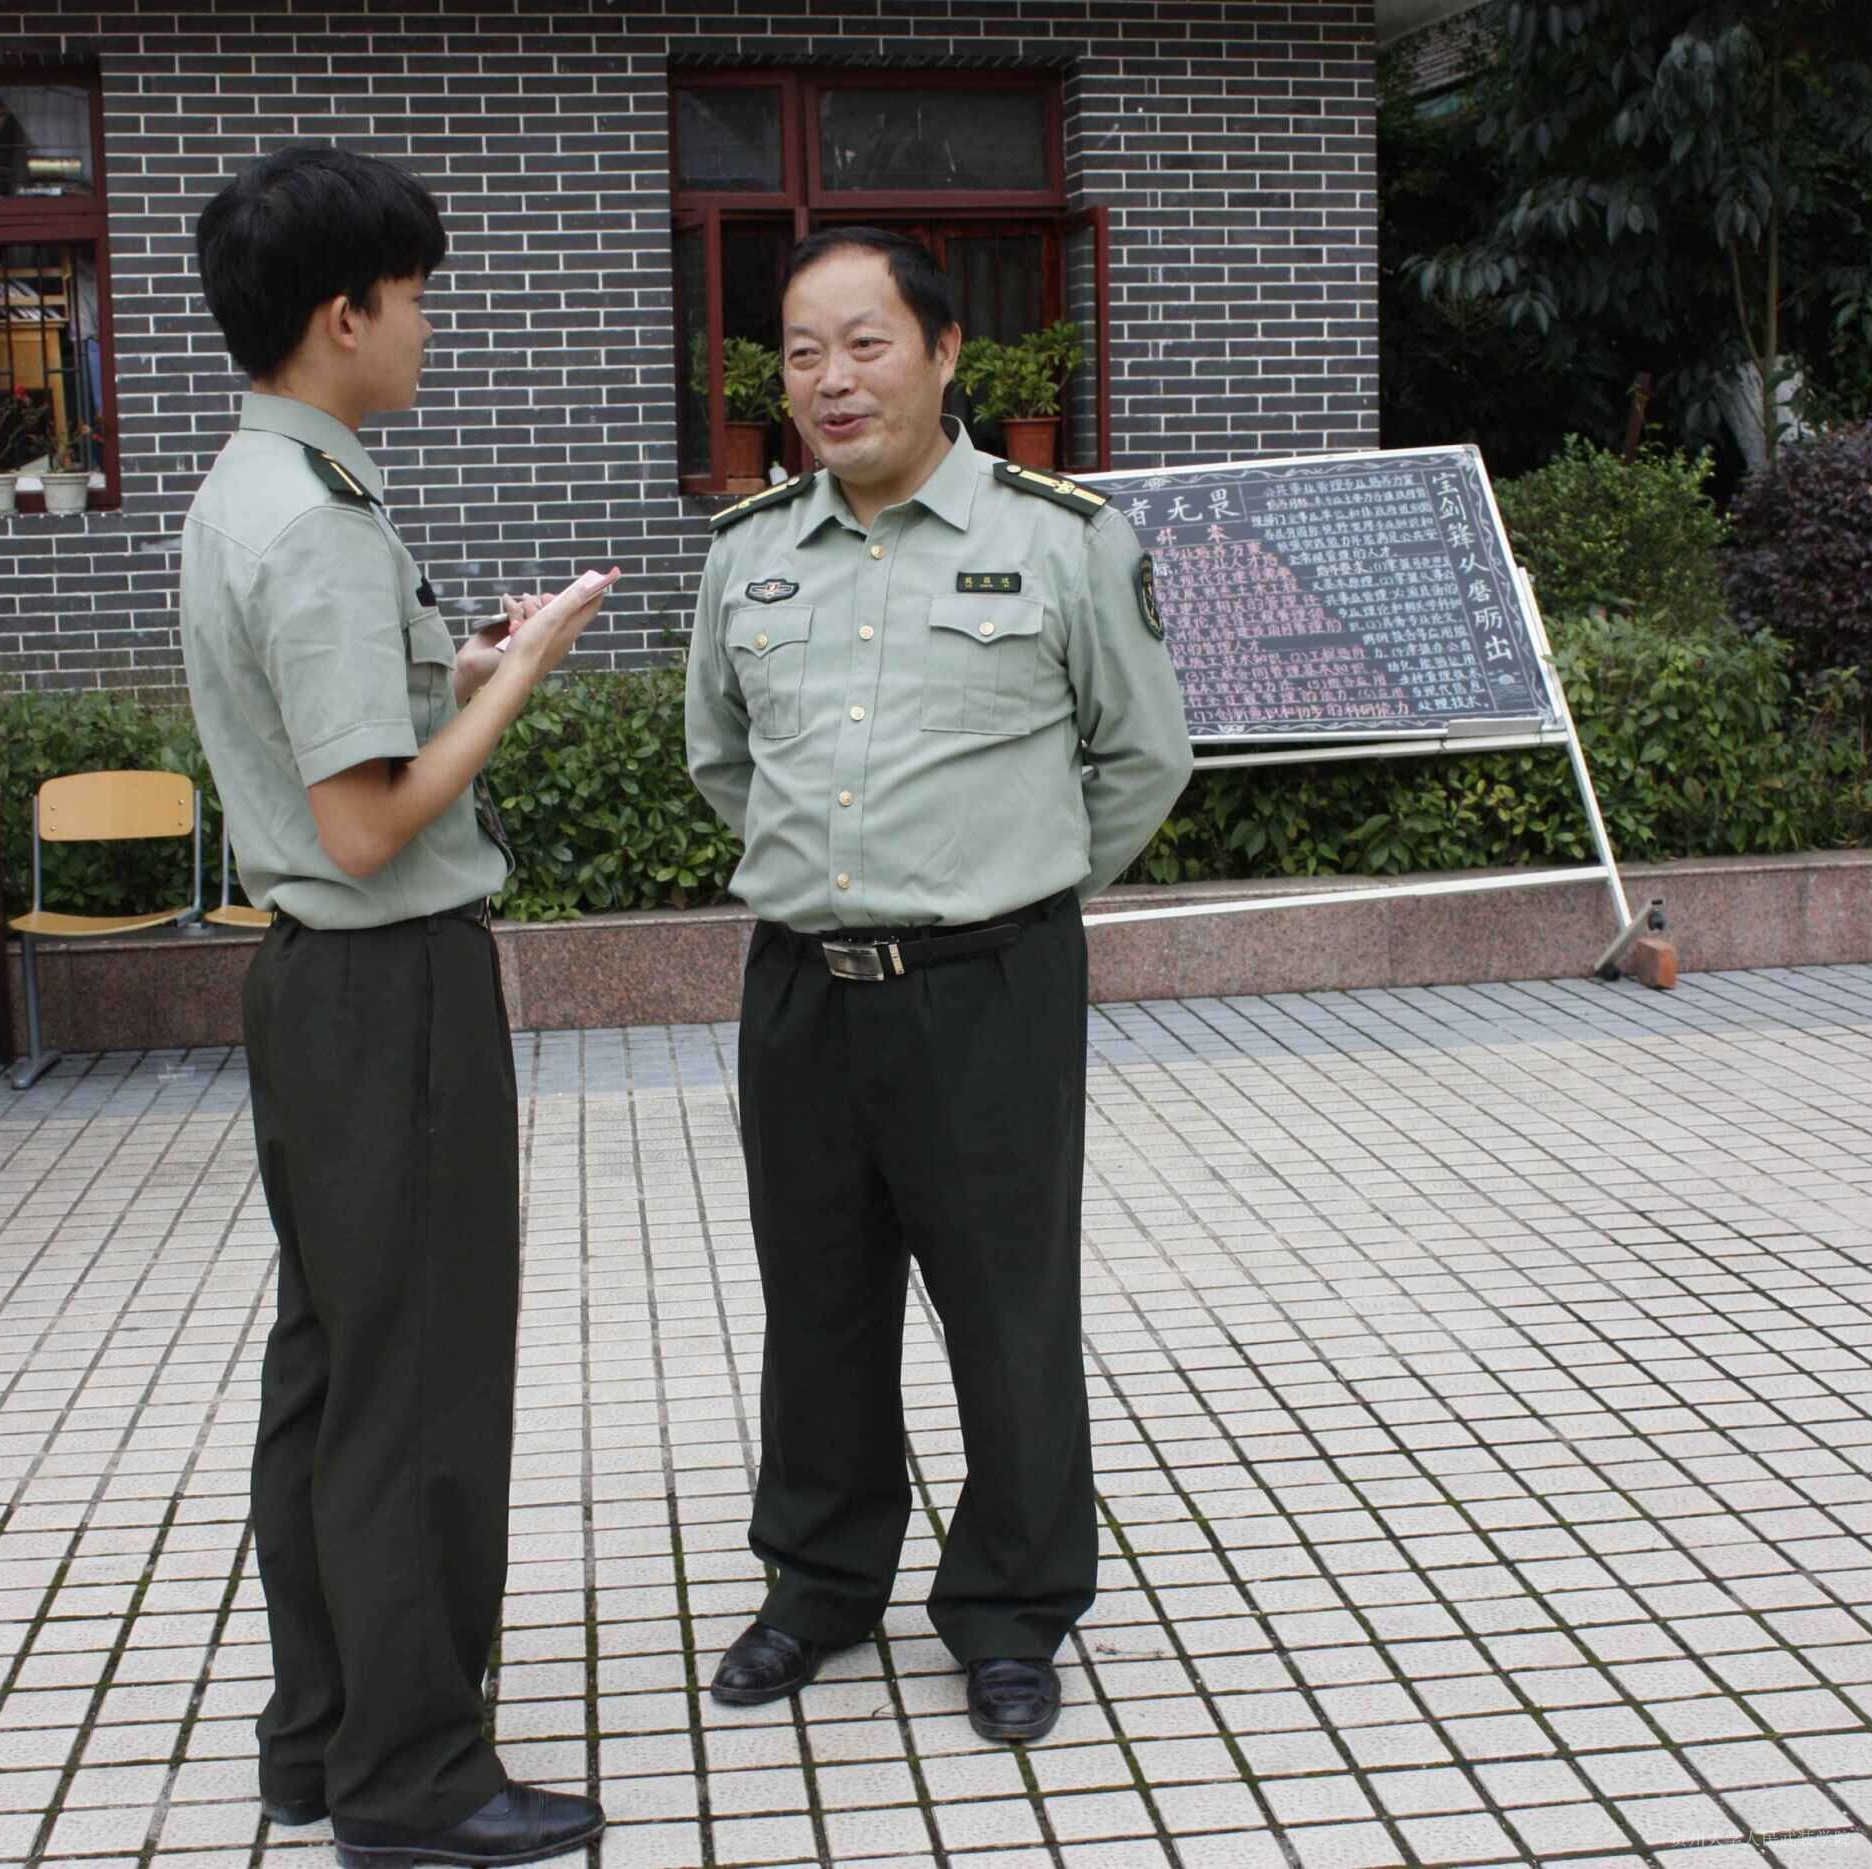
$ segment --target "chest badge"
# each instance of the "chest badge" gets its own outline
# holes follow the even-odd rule
[[[1018,572],[957,572],[956,577],[956,590],[960,593],[993,594],[1018,594],[1022,588],[1022,574]]]
[[[746,587],[746,596],[756,602],[764,604],[777,603],[796,596],[800,588],[798,583],[775,577],[762,581],[750,582]]]

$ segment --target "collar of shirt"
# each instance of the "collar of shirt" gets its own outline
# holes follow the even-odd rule
[[[958,531],[966,530],[979,477],[979,456],[959,418],[946,415],[940,419],[952,445],[930,476],[906,504],[918,504]],[[856,521],[833,475],[821,471],[801,505],[795,544],[802,547],[830,522],[862,534],[867,530]]]
[[[381,503],[383,495],[382,475],[356,434],[336,417],[302,400],[250,391],[243,396],[239,425],[242,429],[277,433],[324,451],[349,472]]]

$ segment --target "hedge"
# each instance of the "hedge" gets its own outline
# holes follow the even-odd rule
[[[1872,835],[1872,769],[1849,694],[1815,703],[1796,690],[1785,643],[1722,625],[1695,631],[1665,627],[1654,615],[1597,613],[1548,621],[1617,854],[1635,862],[1707,854],[1762,854],[1854,844]],[[689,784],[684,766],[680,669],[562,678],[537,694],[498,752],[490,774],[516,849],[517,869],[498,909],[513,919],[542,920],[612,909],[697,906],[723,900],[740,849]],[[1455,869],[1584,859],[1590,843],[1564,751],[1200,772],[1131,874],[1133,880],[1171,881]],[[38,691],[0,701],[0,806],[9,908],[28,893],[31,788],[56,773],[104,767],[170,765],[206,778],[190,717],[102,694]],[[178,885],[182,861],[165,845],[48,848],[48,901],[77,912],[125,912]],[[205,784],[211,894],[217,808]]]

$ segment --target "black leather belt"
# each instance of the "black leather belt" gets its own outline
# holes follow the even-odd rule
[[[437,912],[441,918],[465,920],[485,929],[491,929],[492,920],[490,898],[484,897],[453,909]]]
[[[970,924],[941,924],[924,927],[856,929],[814,933],[797,931],[777,922],[763,924],[782,945],[797,954],[818,951],[832,975],[846,981],[877,983],[903,977],[914,969],[959,961],[1007,947],[1019,940],[1024,927],[1049,918],[1070,891],[990,921]]]

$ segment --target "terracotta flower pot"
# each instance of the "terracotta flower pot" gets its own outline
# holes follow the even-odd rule
[[[755,491],[764,485],[767,424],[762,422],[730,421],[726,423],[726,457],[724,465],[725,478],[730,491]],[[737,486],[737,482],[753,484]]]
[[[1002,425],[1009,460],[1022,466],[1051,470],[1057,465],[1059,443],[1060,417],[1052,416],[1039,418],[1005,418]]]

